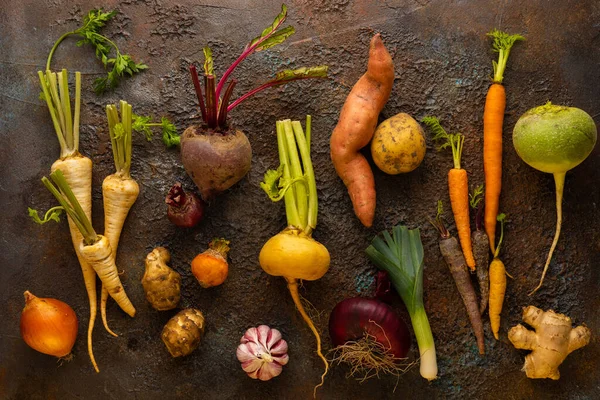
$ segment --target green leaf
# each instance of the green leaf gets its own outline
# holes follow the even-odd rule
[[[180,144],[180,137],[177,133],[177,129],[175,125],[166,117],[161,118],[162,133],[163,133],[162,137],[163,143],[166,145],[167,149]]]
[[[281,83],[286,82],[291,80],[311,78],[326,78],[328,71],[328,65],[320,65],[322,66],[308,67],[303,67],[298,69],[292,70],[284,70],[277,73],[275,79],[272,80],[271,83]]]
[[[492,47],[494,52],[498,52],[508,50],[518,41],[524,41],[526,38],[519,34],[515,34],[511,35],[505,32],[503,32],[497,29],[494,29],[486,35],[493,38],[493,42]]]
[[[205,58],[204,67],[205,74],[210,76],[210,75],[214,76],[213,58],[211,49],[207,46],[203,48],[204,58]]]
[[[153,117],[147,116],[143,116],[132,114],[132,129],[138,132],[142,132],[145,134],[147,141],[151,141],[153,135],[151,130],[148,125]]]
[[[276,201],[280,200],[280,196],[279,183],[282,177],[283,173],[283,165],[280,165],[277,170],[267,170],[264,176],[264,180],[260,183],[260,187],[264,190],[271,200]]]
[[[423,289],[423,248],[418,229],[410,230],[406,226],[398,225],[392,229],[392,236],[386,231],[382,232],[385,241],[378,236],[374,238],[371,244],[366,250],[367,256],[377,267],[388,272],[396,290],[401,296],[410,313],[414,312],[415,308],[422,303]]]
[[[253,39],[246,47],[246,49],[253,46],[259,42],[265,40],[265,38],[269,36],[281,26],[285,20],[287,16],[287,6],[284,4],[282,4],[282,8],[280,14],[278,14],[271,25],[266,28],[262,31],[261,35]]]
[[[54,207],[47,211],[43,219],[40,218],[37,210],[28,207],[28,213],[29,215],[35,223],[42,225],[50,221],[61,222],[59,217],[64,210],[62,207]]]
[[[119,12],[115,10],[106,12],[101,9],[94,9],[90,10],[84,19],[83,26],[76,31],[80,32],[97,32]]]
[[[256,47],[255,51],[257,52],[262,51],[284,42],[288,37],[295,33],[295,29],[293,26],[289,26],[275,32],[269,37],[262,42],[261,44]]]
[[[117,140],[121,138],[122,138],[125,133],[125,130],[122,123],[118,123],[114,125],[113,129],[114,135],[114,139]]]

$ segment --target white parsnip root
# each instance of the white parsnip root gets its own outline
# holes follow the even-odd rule
[[[570,353],[588,344],[591,337],[591,332],[584,324],[573,329],[570,317],[563,314],[556,313],[552,310],[544,311],[533,306],[527,306],[523,312],[523,321],[535,329],[535,333],[520,324],[510,329],[508,337],[512,344],[518,349],[533,350],[525,358],[523,369],[528,378],[534,379],[541,378],[549,378],[555,380],[560,378],[558,367]]]

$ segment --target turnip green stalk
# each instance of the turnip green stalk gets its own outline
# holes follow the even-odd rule
[[[409,313],[417,341],[421,359],[420,372],[422,377],[432,380],[437,378],[437,365],[435,347],[432,333],[424,307],[423,298],[423,248],[420,237],[420,233],[418,229],[409,230],[406,226],[398,225],[392,229],[392,235],[386,231],[382,232],[384,240],[377,236],[373,239],[371,244],[366,250],[367,257],[379,268],[387,271],[396,290],[400,295]]]

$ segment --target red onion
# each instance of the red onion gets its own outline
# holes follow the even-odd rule
[[[329,327],[330,336],[334,346],[340,346],[350,341],[356,341],[368,335],[390,352],[396,359],[405,358],[411,346],[411,337],[407,325],[395,312],[390,306],[378,300],[358,297],[342,300],[336,306],[330,314]]]
[[[192,192],[185,192],[180,183],[176,183],[170,190],[165,200],[168,207],[167,216],[172,223],[180,227],[190,228],[195,226],[203,219],[205,203]]]

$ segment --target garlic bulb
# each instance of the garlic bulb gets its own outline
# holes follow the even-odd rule
[[[247,330],[241,340],[236,353],[238,359],[241,363],[242,368],[251,378],[266,381],[281,374],[282,370],[282,366],[287,364],[289,359],[287,354],[288,348],[287,342],[283,340],[280,331],[271,328],[265,325],[257,326]]]

